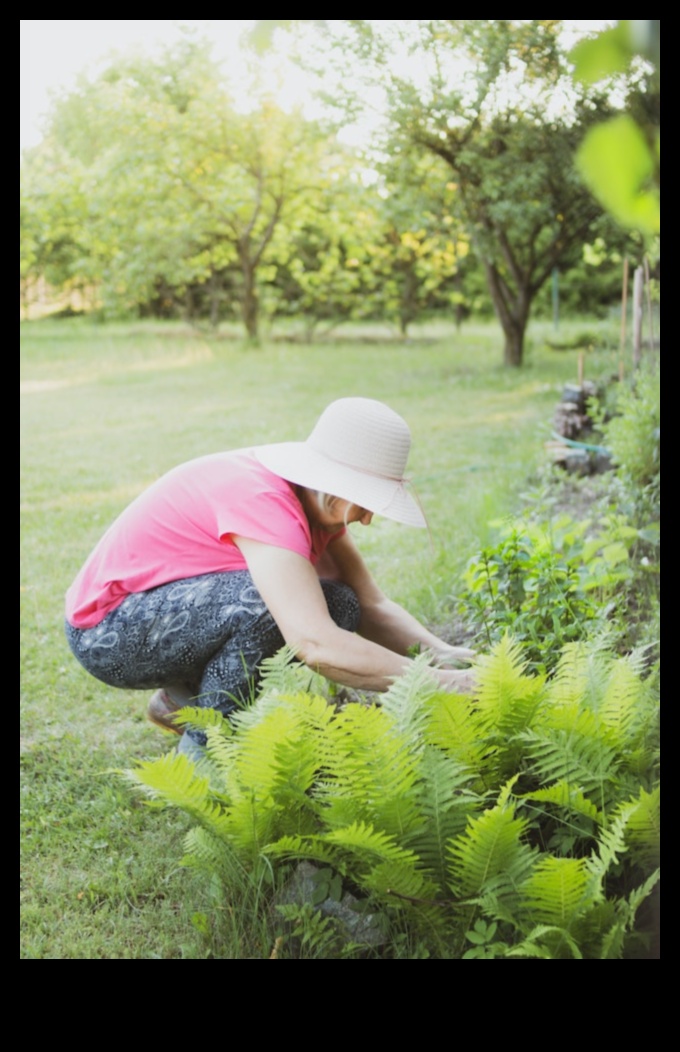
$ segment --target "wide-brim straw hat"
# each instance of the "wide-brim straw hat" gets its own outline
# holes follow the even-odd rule
[[[426,528],[427,523],[419,504],[406,489],[407,481],[404,474],[411,445],[411,431],[401,416],[382,402],[362,397],[340,398],[325,409],[307,440],[303,442],[288,442],[255,447],[253,452],[264,466],[287,481],[347,500],[367,510],[407,525]]]

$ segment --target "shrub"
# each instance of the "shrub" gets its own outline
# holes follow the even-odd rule
[[[654,955],[654,913],[646,915],[658,877],[657,703],[634,661],[574,643],[564,648],[553,679],[528,673],[518,646],[507,636],[479,661],[476,698],[439,692],[422,657],[383,697],[383,705],[351,703],[339,710],[317,692],[308,672],[280,655],[254,704],[228,722],[197,708],[184,716],[207,730],[207,757],[197,765],[175,752],[127,772],[127,777],[150,796],[187,811],[197,823],[185,842],[191,858],[213,878],[228,869],[223,859],[236,859],[259,887],[268,873],[274,886],[297,859],[317,862],[381,919],[391,936],[385,948],[373,956],[423,958],[632,959]],[[361,947],[338,948],[338,932],[302,916],[302,906],[294,916],[309,946],[332,947],[336,956],[360,956]],[[286,933],[280,929],[275,945],[284,957]]]

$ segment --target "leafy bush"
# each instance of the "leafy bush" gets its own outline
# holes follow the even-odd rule
[[[610,449],[619,474],[631,487],[650,490],[657,499],[660,481],[660,374],[657,368],[648,367],[636,371],[632,383],[622,386],[617,392],[615,412],[611,419],[601,424],[601,429],[606,445]]]
[[[470,559],[462,579],[463,588],[458,597],[458,609],[475,632],[477,644],[486,647],[499,641],[508,630],[523,647],[529,666],[539,672],[549,672],[554,668],[565,645],[608,631],[612,640],[625,629],[622,617],[627,586],[634,577],[631,555],[641,534],[623,515],[609,511],[594,524],[589,520],[575,520],[563,513],[548,522],[532,522],[531,513],[500,527],[500,541],[484,548]]]
[[[553,678],[528,674],[518,646],[507,635],[478,665],[478,690],[475,698],[439,692],[422,657],[383,697],[382,706],[354,703],[338,709],[316,691],[320,684],[282,652],[271,664],[259,698],[229,723],[204,710],[190,710],[184,719],[207,729],[207,757],[197,765],[175,752],[126,772],[126,777],[148,795],[190,813],[196,824],[185,840],[190,859],[213,878],[238,863],[259,887],[267,876],[275,888],[299,859],[313,860],[375,913],[390,933],[381,958],[431,958],[636,959],[654,955],[655,918],[652,894],[658,880],[658,707],[634,660],[573,643],[564,648]],[[361,956],[361,947],[338,945],[338,927],[317,921],[303,904],[291,912],[310,955]],[[287,933],[279,927],[276,956],[285,956]]]

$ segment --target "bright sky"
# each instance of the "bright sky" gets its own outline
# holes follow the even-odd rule
[[[161,46],[171,44],[181,36],[181,26],[195,28],[201,36],[214,40],[214,57],[228,60],[227,68],[238,82],[239,72],[245,70],[245,52],[239,41],[241,33],[253,27],[255,20],[73,20],[20,20],[20,149],[35,145],[41,140],[41,118],[48,110],[51,92],[73,88],[78,74],[97,75],[110,51],[127,52],[138,46],[144,53],[151,54]]]
[[[73,88],[78,74],[96,75],[111,51],[127,52],[136,46],[151,54],[160,46],[171,44],[179,38],[182,26],[195,28],[201,36],[214,40],[214,56],[218,59],[228,59],[226,66],[236,85],[245,70],[246,53],[240,42],[241,34],[254,25],[255,20],[67,20],[20,20],[20,149],[35,145],[41,140],[41,119],[50,106],[50,92]],[[290,101],[301,101],[307,96],[299,72],[289,65],[282,84]],[[569,20],[572,26],[597,30],[605,24],[602,20]]]

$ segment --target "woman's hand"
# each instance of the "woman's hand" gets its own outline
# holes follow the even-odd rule
[[[477,652],[471,649],[465,647],[442,644],[433,649],[433,659],[440,665],[445,667],[451,665],[470,664],[477,658]]]
[[[470,669],[464,670],[447,670],[439,669],[437,674],[445,690],[455,693],[468,694],[474,693],[477,685],[476,678],[474,671]]]

